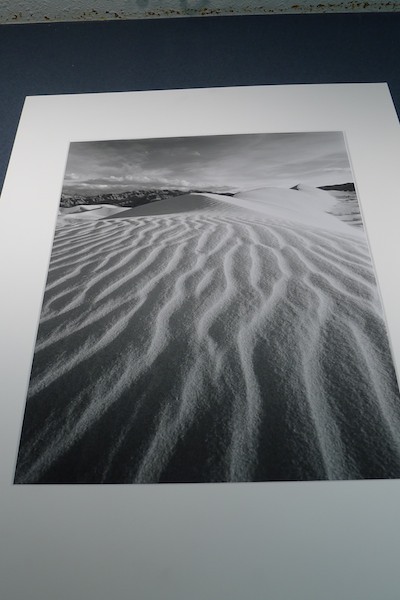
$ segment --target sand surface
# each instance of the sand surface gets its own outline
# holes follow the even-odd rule
[[[258,189],[232,197],[213,194],[186,195],[131,209],[103,206],[90,210],[62,209],[57,226],[35,352],[16,474],[17,483],[146,483],[385,478],[400,477],[400,400],[366,237],[358,218],[346,222],[348,210],[337,209],[340,196],[302,186],[298,190]]]

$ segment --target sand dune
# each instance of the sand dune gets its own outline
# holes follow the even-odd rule
[[[60,227],[69,223],[73,223],[77,221],[83,221],[87,220],[91,221],[98,219],[108,218],[121,212],[126,211],[126,208],[117,206],[97,204],[99,205],[80,205],[68,208],[60,208],[56,226]]]
[[[62,221],[56,232],[35,352],[16,474],[17,483],[70,483],[195,482],[380,478],[400,476],[400,400],[365,235],[328,212],[338,199],[324,192],[307,189],[281,191],[284,204],[279,205],[279,191],[258,190],[232,198],[197,194],[139,207],[80,221]],[[310,202],[307,216],[298,203]]]

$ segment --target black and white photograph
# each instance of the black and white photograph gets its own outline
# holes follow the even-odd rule
[[[69,149],[57,221],[31,371],[15,475],[16,484],[144,484],[389,479],[400,478],[400,397],[381,301],[344,133],[340,131],[297,132],[72,142]]]

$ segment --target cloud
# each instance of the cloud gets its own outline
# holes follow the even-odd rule
[[[302,133],[217,136],[71,143],[63,189],[78,189],[93,190],[106,189],[110,191],[155,187],[163,187],[185,189],[251,189],[257,187],[283,185],[290,186],[300,182],[318,185],[329,183],[342,183],[352,180],[343,134],[339,132],[308,132]]]

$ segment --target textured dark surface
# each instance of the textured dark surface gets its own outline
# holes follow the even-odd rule
[[[115,22],[12,25],[0,25],[0,188],[2,186],[25,96],[30,95],[227,86],[310,83],[367,82],[388,82],[398,113],[400,109],[400,78],[398,64],[400,45],[400,14],[341,14],[337,15],[299,15],[199,18]]]

